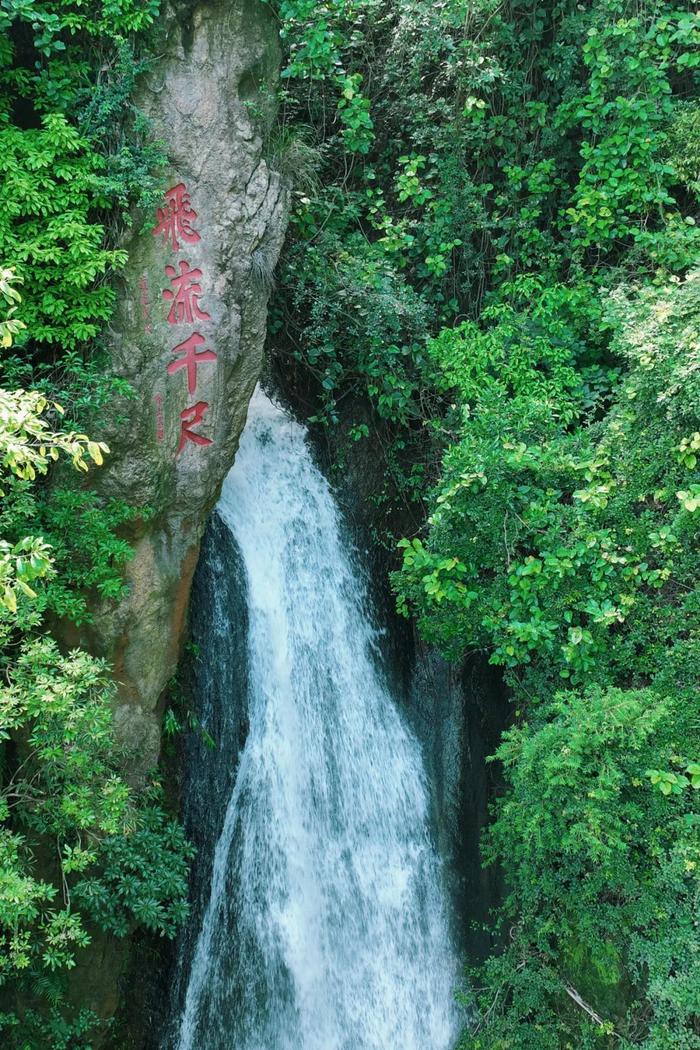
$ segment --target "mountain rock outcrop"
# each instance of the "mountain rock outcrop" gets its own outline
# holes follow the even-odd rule
[[[137,102],[150,121],[155,139],[162,140],[170,161],[163,199],[128,242],[129,260],[120,290],[112,337],[114,371],[129,382],[135,397],[115,399],[98,434],[112,449],[104,467],[89,479],[105,497],[119,498],[144,511],[128,535],[135,552],[126,569],[129,593],[120,603],[106,602],[96,609],[87,644],[112,662],[119,690],[116,720],[119,736],[131,751],[133,772],[150,768],[158,755],[160,737],[158,703],[179,657],[192,575],[205,523],[234,457],[250,397],[261,370],[270,277],[282,243],[287,218],[287,189],[263,159],[262,132],[272,119],[280,55],[276,28],[269,8],[258,0],[204,0],[198,3],[169,3],[163,17],[163,38],[158,59],[140,87]]]

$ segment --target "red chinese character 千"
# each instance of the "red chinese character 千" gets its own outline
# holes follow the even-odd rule
[[[172,303],[167,319],[170,324],[192,323],[196,320],[211,320],[210,315],[199,307],[199,303],[202,293],[199,281],[203,272],[197,268],[193,268],[185,261],[179,261],[180,273],[178,277],[175,267],[169,265],[165,267],[166,272],[170,279],[173,289],[167,289],[162,292],[163,299]]]
[[[199,351],[196,349],[207,340],[196,331],[184,341],[172,349],[172,353],[180,356],[178,360],[171,361],[167,367],[167,372],[172,375],[183,368],[187,369],[188,390],[191,395],[195,393],[197,382],[197,367],[199,363],[215,361],[218,357],[213,351],[208,349]]]
[[[187,408],[180,413],[181,425],[181,432],[179,445],[177,455],[181,453],[187,442],[190,441],[199,446],[207,446],[213,443],[212,439],[203,436],[194,432],[193,428],[202,422],[205,412],[210,407],[208,403],[201,401]]]
[[[171,243],[173,250],[177,251],[180,247],[179,239],[188,244],[195,244],[201,239],[200,234],[192,227],[192,222],[197,218],[197,214],[191,206],[189,194],[184,183],[180,183],[165,193],[165,206],[157,209],[157,224],[152,231],[155,236],[162,235],[164,244]]]

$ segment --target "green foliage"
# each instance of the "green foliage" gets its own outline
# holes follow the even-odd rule
[[[73,36],[79,33],[88,38],[114,38],[141,30],[151,25],[158,14],[159,6],[156,0],[98,0],[88,13],[80,0],[6,0],[0,18],[0,27],[4,32],[23,23],[31,27],[34,47],[42,57],[46,57],[66,52],[66,34]],[[41,82],[45,76],[45,67],[40,63],[32,75]],[[63,58],[65,64],[74,56],[66,54]]]
[[[390,347],[413,359],[424,341],[459,315],[478,316],[487,290],[503,299],[515,275],[535,272],[550,283],[586,285],[621,267],[629,274],[684,269],[697,256],[697,230],[678,189],[693,180],[679,140],[694,118],[687,97],[697,77],[698,16],[673,3],[649,2],[634,7],[615,0],[547,5],[412,1],[401,5],[372,0],[316,5],[296,1],[277,5],[288,53],[284,117],[316,132],[324,190],[310,195],[300,187],[279,288],[274,329],[275,345],[310,366],[318,381],[318,399],[332,419],[338,394],[360,386],[374,406],[383,391],[373,380],[373,368],[390,375],[396,371]],[[394,314],[399,323],[421,303],[420,322],[396,344],[396,323],[386,319],[386,280],[364,279],[364,307],[369,339],[330,332],[324,319],[342,312],[346,325],[360,322],[352,294],[355,280],[368,270],[390,276]],[[336,101],[340,84],[350,81],[353,101],[362,90],[374,135],[361,156],[349,146]],[[416,417],[427,414],[420,398],[427,378],[420,370],[397,403],[397,419],[405,420],[407,400]],[[341,306],[337,298],[343,290],[351,294]]]
[[[685,102],[676,106],[668,131],[668,158],[678,178],[687,190],[696,197],[700,197],[700,107],[697,103]]]
[[[0,294],[6,303],[6,316],[0,323],[0,344],[4,349],[11,346],[16,336],[24,327],[23,323],[12,317],[21,301],[21,297],[14,285],[19,279],[12,269],[4,268],[0,273]]]
[[[104,227],[90,219],[92,210],[108,202],[101,192],[101,159],[90,150],[89,143],[59,114],[45,115],[41,130],[0,129],[0,172],[8,198],[0,219],[0,254],[9,260],[31,291],[21,312],[29,334],[38,342],[73,348],[97,335],[103,322],[110,316],[114,301],[113,289],[96,281],[111,268],[125,261],[125,252],[103,248]]]
[[[342,53],[347,34],[351,32],[354,20],[363,14],[368,5],[365,0],[334,0],[320,5],[313,0],[282,0],[275,6],[280,18],[282,39],[287,43],[289,61],[282,73],[282,77],[302,80],[320,80],[331,85],[336,98],[335,118],[340,128],[343,146],[352,153],[365,154],[369,151],[373,138],[373,125],[369,101],[362,93],[363,74],[345,69]]]
[[[308,319],[303,334],[305,363],[315,376],[324,392],[324,418],[336,419],[335,392],[339,389],[369,389],[381,417],[404,422],[416,413],[416,400],[425,356],[421,346],[425,325],[425,305],[403,279],[390,260],[359,237],[349,237],[342,245],[321,235],[309,246],[302,263],[290,265],[285,271],[294,308],[304,312]],[[354,359],[352,372],[346,363],[351,354]]]
[[[694,572],[683,551],[695,534],[694,501],[687,495],[697,481],[693,428],[700,410],[700,392],[697,387],[698,280],[695,275],[663,294],[653,291],[628,299],[619,294],[610,300],[608,324],[620,326],[610,348],[626,366],[626,377],[605,420],[570,431],[571,420],[586,414],[587,369],[573,370],[563,326],[549,331],[551,359],[525,336],[530,309],[514,325],[509,308],[493,330],[443,333],[433,347],[450,383],[459,371],[464,435],[448,450],[431,520],[431,554],[418,541],[405,547],[403,587],[422,607],[421,586],[430,602],[426,628],[442,645],[468,637],[473,644],[493,646],[492,661],[513,667],[529,661],[531,653],[546,653],[563,676],[578,680],[593,673],[611,632],[619,635],[623,624],[647,614],[648,605]],[[425,590],[433,582],[426,570],[448,553],[458,559],[453,586],[464,593],[463,601]],[[642,656],[627,653],[618,636],[614,661],[625,659],[642,675]],[[510,349],[515,331],[526,364],[523,371]],[[474,586],[489,577],[488,588]]]
[[[74,1017],[69,1020],[59,1008],[63,1003],[63,998],[54,992],[55,1003],[47,1013],[43,1014],[31,1009],[24,1012],[21,1018],[14,1014],[0,1014],[0,1027],[8,1046],[15,1050],[34,1050],[39,1047],[51,1047],[51,1050],[91,1050],[94,1045],[91,1038],[95,1033],[96,1016],[90,1010],[82,1010]]]
[[[77,650],[63,658],[53,641],[45,638],[26,644],[9,675],[9,685],[0,689],[0,724],[5,740],[22,728],[23,742],[15,763],[6,763],[7,778],[0,794],[0,805],[13,812],[13,823],[22,833],[7,833],[4,879],[21,888],[21,896],[3,897],[2,924],[7,955],[4,959],[5,979],[11,971],[40,966],[53,970],[74,965],[74,949],[89,942],[81,911],[118,936],[124,936],[135,922],[171,937],[185,913],[188,847],[179,826],[164,815],[158,793],[135,794],[120,776],[120,756],[113,739],[110,696],[113,689],[104,664]],[[33,876],[28,834],[51,840],[62,886],[60,906],[52,904],[58,896],[57,887]]]
[[[37,635],[45,608],[80,620],[86,612],[83,590],[95,586],[104,596],[121,594],[120,568],[130,551],[127,544],[114,538],[114,527],[134,515],[122,505],[97,509],[90,493],[56,489],[50,500],[37,504],[33,484],[62,455],[77,468],[87,470],[86,456],[99,465],[108,448],[80,434],[55,431],[45,415],[55,409],[41,393],[18,391],[11,394],[0,390],[0,479],[5,497],[0,515],[0,636],[4,642],[0,686],[0,989],[48,998],[49,1007],[0,1014],[0,1026],[8,1046],[32,1047],[37,1039],[52,1038],[52,1046],[78,1047],[97,1020],[86,1010],[71,1017],[61,1005],[60,974],[74,967],[77,953],[90,943],[87,919],[121,937],[137,924],[171,937],[186,914],[187,867],[191,852],[180,826],[166,815],[158,791],[130,789],[121,773],[122,758],[112,730],[113,686],[104,663],[78,650],[63,656],[52,638]],[[23,526],[47,525],[42,537],[24,534]]]
[[[11,0],[0,9],[0,172],[4,190],[0,229],[0,255],[25,283],[26,294],[18,314],[26,327],[19,340],[40,361],[45,354],[83,348],[95,340],[114,307],[114,291],[104,279],[125,263],[126,254],[107,243],[106,226],[121,212],[123,218],[132,203],[148,203],[156,185],[151,171],[164,161],[160,149],[147,141],[149,131],[129,100],[136,75],[146,66],[138,53],[135,34],[153,24],[159,8],[158,0],[112,0],[87,7],[76,0]]]
[[[487,840],[487,859],[509,857],[510,894],[503,919],[510,925],[506,954],[491,960],[477,976],[482,1015],[464,1044],[465,1048],[600,1047],[690,1048],[699,1045],[696,1034],[698,957],[695,930],[698,917],[698,800],[686,794],[668,797],[651,790],[644,771],[647,760],[661,756],[673,762],[676,743],[692,732],[694,716],[690,714],[686,698],[657,690],[590,689],[557,695],[535,718],[508,732],[498,753],[513,787]]]
[[[114,394],[129,395],[124,383],[107,375],[99,338],[116,302],[110,279],[127,258],[116,242],[134,207],[145,208],[154,200],[165,155],[132,100],[135,79],[149,65],[143,35],[158,17],[159,0],[5,0],[0,6],[0,176],[4,188],[0,225],[0,293],[9,311],[0,325],[0,642],[0,985],[5,1012],[0,1014],[1,1042],[11,1050],[32,1050],[39,1046],[88,1050],[97,1017],[65,1001],[64,976],[90,941],[90,923],[121,937],[138,925],[170,938],[184,917],[189,847],[155,787],[130,787],[122,775],[126,757],[117,745],[112,720],[114,690],[105,665],[83,652],[62,653],[45,632],[46,614],[80,623],[90,620],[90,598],[117,599],[124,595],[123,567],[132,550],[124,535],[129,522],[146,514],[116,500],[106,503],[72,481],[67,469],[48,486],[41,481],[60,458],[80,471],[101,463],[108,449],[82,433]],[[21,299],[12,282],[23,282]]]
[[[326,425],[342,421],[350,441],[372,433],[387,481],[375,497],[392,523],[410,507],[418,519],[453,422],[449,388],[432,345],[445,345],[459,324],[494,327],[498,312],[512,311],[512,345],[517,341],[523,301],[532,292],[550,320],[527,316],[529,327],[558,324],[569,329],[550,343],[572,371],[566,409],[587,419],[605,405],[616,373],[600,304],[606,288],[623,281],[682,272],[697,255],[697,230],[689,201],[689,167],[682,168],[680,139],[693,113],[692,91],[698,72],[687,63],[698,35],[698,18],[667,2],[629,6],[612,0],[583,5],[570,1],[552,5],[443,2],[359,0],[322,6],[298,2],[276,4],[287,54],[279,141],[304,144],[292,222],[271,311],[270,340],[273,354],[299,372],[314,398],[313,419]],[[338,107],[341,81],[357,77],[374,129],[366,152],[349,149]],[[272,149],[292,179],[296,167]],[[627,137],[626,122],[632,112],[635,144]],[[549,378],[552,400],[559,396],[553,372]]]
[[[350,442],[373,436],[372,455],[383,454],[394,494],[426,508],[425,529],[399,542],[404,566],[393,576],[400,612],[415,617],[421,634],[455,660],[479,650],[502,669],[514,703],[514,722],[497,752],[508,783],[484,846],[487,861],[502,866],[510,892],[498,917],[506,946],[473,975],[478,1017],[463,1039],[464,1050],[536,1050],[700,1047],[698,825],[700,821],[698,527],[700,508],[700,291],[698,238],[700,17],[685,4],[657,0],[574,3],[358,0],[325,4],[316,21],[307,2],[277,4],[288,53],[283,118],[317,146],[319,184],[300,185],[273,312],[273,349],[310,378],[319,421],[342,424]],[[348,80],[372,126],[361,150],[348,140],[338,96]]]
[[[699,67],[700,22],[694,13],[659,3],[646,5],[638,17],[620,18],[606,25],[593,25],[581,52],[589,74],[588,93],[565,106],[561,114],[565,127],[570,121],[586,131],[581,151],[583,163],[568,215],[573,227],[575,242],[586,248],[594,245],[603,249],[621,238],[640,239],[655,261],[664,257],[667,247],[661,226],[661,236],[647,233],[647,225],[655,213],[664,219],[664,209],[676,207],[670,189],[677,173],[664,157],[666,129],[674,114],[671,79],[674,74]],[[682,265],[684,260],[671,257],[665,265]],[[695,244],[694,236],[689,246],[691,254]]]
[[[38,474],[46,474],[50,463],[58,460],[60,451],[70,456],[73,466],[80,470],[87,471],[86,455],[96,464],[103,463],[103,453],[110,451],[104,442],[92,442],[83,434],[53,432],[42,415],[48,408],[62,415],[63,409],[57,404],[50,405],[41,393],[20,390],[12,393],[5,391],[0,392],[0,435],[2,458],[0,469],[3,477],[9,474],[19,479],[33,481]]]
[[[108,449],[104,443],[90,441],[85,434],[58,432],[51,428],[45,413],[63,414],[63,409],[56,403],[51,404],[40,392],[17,390],[12,393],[0,389],[0,494],[4,498],[0,519],[2,527],[0,545],[0,640],[9,637],[18,619],[18,601],[23,597],[33,602],[38,596],[32,586],[38,580],[50,578],[54,572],[49,547],[43,539],[26,534],[24,526],[29,530],[35,523],[36,504],[30,494],[30,484],[40,475],[46,475],[50,464],[57,461],[62,454],[69,457],[74,467],[85,472],[88,468],[86,457],[99,465]],[[11,313],[21,298],[11,285],[16,278],[11,270],[5,270],[3,295],[10,306],[10,320],[4,322],[6,341],[11,344],[14,331]]]
[[[82,878],[76,885],[74,899],[102,928],[119,936],[125,936],[136,922],[162,936],[174,937],[187,916],[187,897],[188,861],[193,855],[193,849],[185,841],[181,826],[163,814],[161,796],[156,791],[148,799],[148,804],[139,815],[137,826],[127,833],[106,838],[102,844],[96,874]]]
[[[45,591],[46,606],[60,616],[67,616],[76,623],[84,622],[89,618],[86,597],[95,593],[106,599],[120,599],[127,593],[122,570],[133,552],[129,541],[119,537],[118,530],[126,524],[150,516],[146,508],[138,510],[121,501],[98,502],[91,491],[57,488],[37,508],[43,534],[51,546],[57,569],[57,577]]]
[[[443,478],[434,494],[428,542],[404,541],[404,569],[396,578],[402,609],[416,608],[422,632],[454,656],[473,646],[489,650],[491,662],[506,666],[521,720],[498,750],[510,787],[490,836],[486,859],[503,863],[511,890],[502,918],[512,924],[508,950],[479,975],[484,1006],[497,994],[498,1003],[464,1046],[484,1047],[608,1046],[612,1032],[619,1046],[698,1047],[696,1023],[700,960],[689,948],[698,919],[699,754],[697,733],[700,608],[698,601],[698,469],[696,427],[700,412],[700,278],[695,274],[664,288],[619,289],[606,307],[612,349],[624,375],[604,416],[572,430],[571,372],[563,370],[552,388],[546,355],[527,355],[536,378],[501,357],[512,336],[510,312],[491,329],[459,331],[436,346],[448,381],[460,391],[462,437],[445,454]],[[579,416],[583,411],[584,369],[578,374]],[[557,352],[568,343],[557,329]],[[577,689],[561,694],[562,679]],[[519,327],[526,333],[528,310]]]
[[[1,270],[0,291],[8,309],[0,328],[4,358],[0,410],[0,636],[2,643],[0,699],[0,985],[5,1011],[0,1017],[3,1045],[23,1050],[40,1046],[87,1048],[98,1018],[64,1001],[63,978],[91,939],[87,924],[92,922],[120,937],[139,925],[171,938],[186,914],[187,868],[191,850],[179,825],[167,816],[158,790],[129,787],[122,774],[125,757],[117,746],[112,723],[113,686],[103,663],[78,650],[65,656],[42,630],[45,612],[82,623],[89,618],[88,597],[119,598],[124,594],[123,567],[132,550],[116,530],[143,514],[116,500],[104,505],[90,490],[36,484],[61,457],[82,472],[110,451],[80,431],[59,429],[61,419],[79,420],[94,413],[123,384],[109,379],[83,354],[110,315],[114,296],[103,280],[126,256],[105,245],[105,226],[96,216],[145,197],[154,180],[142,177],[155,158],[153,147],[133,149],[114,127],[118,112],[106,81],[86,100],[89,66],[60,36],[93,37],[137,28],[148,9],[128,3],[105,5],[100,18],[85,17],[73,4],[63,4],[58,12],[30,3],[11,5],[1,18],[31,22],[42,58],[31,71],[8,61],[1,77],[6,89],[33,105],[39,127],[13,127],[8,109],[0,120],[5,197],[0,229],[0,249],[13,267]],[[135,70],[133,61],[117,87],[124,97]],[[123,68],[128,66],[126,44],[115,39]],[[22,300],[12,282],[23,280],[26,293]],[[4,39],[5,58],[12,58],[12,43]],[[15,57],[26,56],[26,38],[24,42]]]
[[[186,914],[187,867],[191,851],[178,824],[166,816],[158,791],[130,789],[121,773],[123,757],[115,741],[112,723],[113,686],[104,663],[78,650],[63,656],[52,639],[35,635],[44,607],[58,607],[54,596],[51,602],[52,575],[60,580],[60,592],[70,597],[72,587],[91,582],[73,552],[53,549],[42,539],[26,538],[13,548],[3,539],[1,551],[14,572],[6,584],[0,629],[14,644],[3,657],[0,691],[0,986],[32,992],[44,974],[60,973],[75,966],[76,953],[90,943],[86,919],[121,937],[137,924],[171,937]],[[14,1013],[0,1015],[0,1027],[7,1027],[11,1046],[27,1046],[25,1031],[64,1033],[66,1047],[93,1025],[84,1012],[71,1020],[55,1007],[51,1010],[32,1011],[20,1021]],[[24,394],[22,455],[11,459],[7,468],[25,486],[29,459],[41,471],[54,448],[73,454],[73,443],[60,434],[43,433],[46,449],[32,447],[43,421],[33,414],[44,402]],[[58,491],[73,526],[80,520],[79,494]],[[98,515],[97,526],[114,542],[103,513]],[[82,601],[61,611],[70,614],[85,607]],[[32,590],[48,579],[44,595]],[[63,558],[68,570],[57,573]],[[80,545],[80,527],[72,541]],[[120,545],[121,560],[126,554],[126,545]]]

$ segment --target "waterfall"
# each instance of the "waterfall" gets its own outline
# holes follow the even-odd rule
[[[453,995],[457,974],[442,897],[439,864],[430,840],[427,787],[419,747],[400,716],[381,671],[362,581],[353,562],[330,488],[314,464],[303,428],[259,390],[254,396],[234,468],[227,477],[217,512],[237,540],[248,585],[248,730],[213,858],[209,897],[202,914],[173,1045],[174,1050],[449,1050],[458,1035]]]

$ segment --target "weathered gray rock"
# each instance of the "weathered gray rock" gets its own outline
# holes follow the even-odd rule
[[[261,368],[270,273],[280,250],[286,222],[287,192],[280,178],[269,170],[262,156],[261,127],[269,120],[279,63],[277,32],[268,7],[259,0],[216,0],[166,6],[160,57],[141,88],[138,101],[169,153],[170,165],[161,213],[147,217],[148,227],[130,240],[128,264],[113,325],[113,365],[135,390],[135,399],[115,402],[99,433],[112,449],[105,466],[89,479],[106,496],[114,496],[152,512],[133,529],[134,556],[127,568],[128,596],[118,604],[104,603],[97,610],[87,643],[112,660],[120,691],[115,721],[122,740],[133,749],[133,769],[151,767],[159,748],[158,701],[177,664],[191,582],[204,525],[235,454],[250,397]],[[193,358],[188,369],[184,346],[188,341]]]

